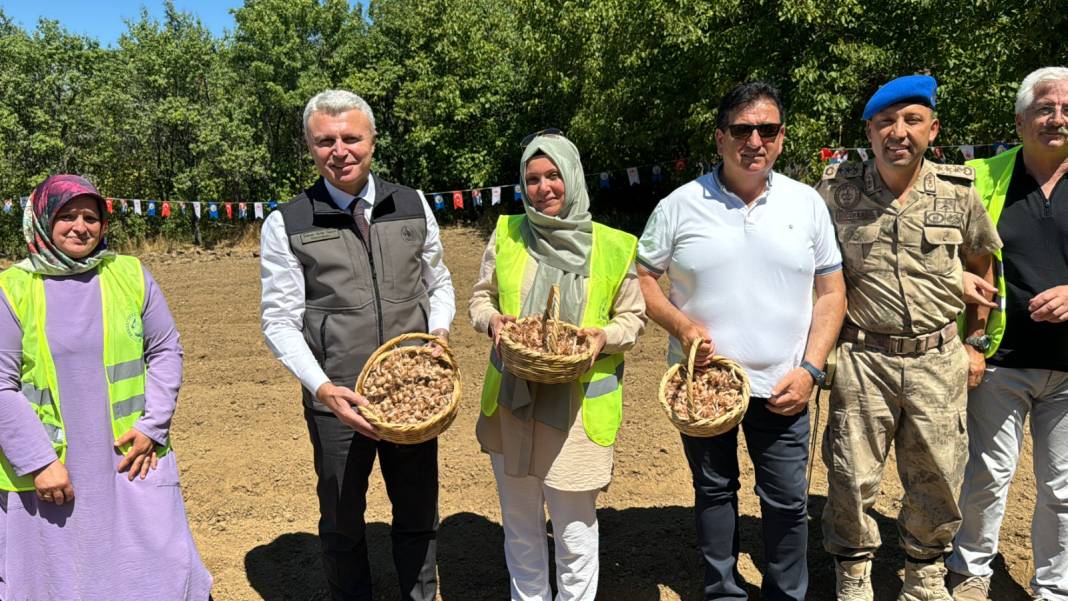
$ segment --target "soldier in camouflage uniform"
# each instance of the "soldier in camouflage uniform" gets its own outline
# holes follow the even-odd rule
[[[829,207],[842,252],[848,299],[847,319],[841,334],[836,376],[830,398],[830,416],[822,450],[830,484],[823,519],[825,548],[836,557],[838,600],[871,600],[870,561],[881,542],[876,521],[867,513],[874,504],[892,441],[896,445],[898,471],[905,491],[898,523],[901,543],[907,555],[905,581],[898,601],[951,601],[943,580],[946,572],[940,560],[950,546],[961,519],[956,502],[967,454],[965,411],[969,359],[957,335],[956,317],[963,309],[962,265],[992,281],[990,253],[1001,246],[997,234],[972,185],[974,174],[970,167],[930,163],[922,157],[939,129],[933,110],[936,83],[930,76],[911,76],[892,81],[874,94],[863,114],[876,159],[862,163],[843,163],[827,167],[817,188]],[[973,322],[982,316],[975,305],[969,305]]]

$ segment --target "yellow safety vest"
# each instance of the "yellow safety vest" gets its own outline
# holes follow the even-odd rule
[[[630,234],[594,223],[590,271],[582,327],[602,327],[609,322],[615,297],[636,254],[637,239]],[[595,362],[593,368],[583,374],[575,385],[583,387],[582,419],[587,436],[594,442],[603,446],[613,445],[622,419],[622,411],[624,358],[622,353],[603,356]],[[521,310],[520,293],[529,256],[519,229],[526,215],[506,215],[499,218],[496,230],[496,270],[500,308],[503,314],[518,316]],[[492,347],[483,386],[481,408],[484,415],[491,417],[497,410],[503,367],[495,351]]]
[[[1017,158],[1022,146],[1018,146],[988,159],[976,159],[965,163],[975,169],[975,186],[983,204],[993,223],[996,227],[1004,206],[1007,192],[1009,187]],[[985,354],[988,358],[997,351],[1003,338],[1006,325],[1006,296],[1007,290],[1002,259],[1002,253],[1000,249],[993,252],[997,296],[994,300],[998,306],[992,309],[988,318],[986,332],[991,340],[991,345]]]
[[[143,272],[139,259],[127,256],[117,256],[103,260],[98,267],[102,306],[103,330],[103,355],[113,433],[116,439],[127,432],[143,414],[145,405],[145,376],[142,312],[145,293]],[[0,288],[22,326],[21,389],[43,426],[60,460],[65,462],[67,443],[61,408],[61,396],[56,371],[46,335],[46,305],[44,277],[12,267],[0,273]],[[0,491],[34,491],[32,475],[18,476],[5,455],[0,450]],[[168,444],[156,452],[161,456],[170,450]]]

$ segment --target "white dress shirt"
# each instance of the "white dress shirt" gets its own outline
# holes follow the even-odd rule
[[[261,325],[269,348],[290,372],[313,394],[329,379],[314,357],[303,336],[303,319],[305,308],[305,285],[302,265],[292,253],[281,212],[276,210],[265,219],[261,232]],[[454,291],[449,270],[444,263],[439,228],[427,202],[420,190],[426,219],[427,233],[421,253],[422,271],[421,275],[428,292],[430,310],[428,320],[428,330],[444,329],[448,331],[455,313]],[[324,180],[329,193],[339,208],[346,210],[357,197],[364,203],[364,216],[370,224],[375,196],[375,176],[371,176],[359,194],[355,196],[345,193]]]

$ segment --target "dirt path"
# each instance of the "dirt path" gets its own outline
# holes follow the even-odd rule
[[[179,325],[186,353],[186,375],[173,431],[189,518],[203,559],[216,580],[214,597],[219,601],[327,599],[316,539],[317,510],[310,447],[299,401],[298,384],[270,354],[260,334],[258,262],[251,250],[152,257],[145,260],[164,291]],[[700,574],[695,548],[690,478],[678,435],[661,413],[656,400],[657,383],[664,370],[665,332],[651,324],[635,351],[628,355],[624,422],[617,445],[615,479],[609,491],[599,497],[602,552],[600,598],[644,601],[700,598]],[[472,229],[445,229],[446,257],[456,285],[458,313],[453,326],[453,345],[463,371],[464,396],[459,417],[440,441],[441,477],[439,556],[440,595],[445,601],[496,600],[508,598],[498,503],[488,459],[480,452],[473,433],[488,341],[470,328],[465,309],[484,242]],[[1024,587],[1030,576],[1029,527],[1034,488],[1029,441],[1010,499],[992,596],[1000,601],[1027,600]],[[876,508],[886,545],[875,565],[876,600],[896,600],[903,557],[897,548],[895,523],[901,487],[891,468]],[[368,528],[377,599],[397,599],[397,587],[389,551],[389,503],[376,470],[368,494]],[[750,585],[751,598],[758,599],[762,560],[759,508],[752,487],[752,467],[743,451],[740,499],[741,572]],[[833,575],[829,557],[822,552],[817,518],[810,529],[811,600],[833,600]],[[825,469],[817,462],[811,498],[812,512],[818,516],[826,497]]]

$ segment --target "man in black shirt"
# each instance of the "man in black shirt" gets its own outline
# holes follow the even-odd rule
[[[976,186],[1003,242],[997,289],[991,302],[979,294],[988,285],[969,277],[965,282],[967,300],[992,306],[985,336],[969,336],[972,375],[968,410],[969,456],[960,501],[963,520],[947,563],[955,601],[986,601],[1008,489],[1017,466],[1026,417],[1030,412],[1037,494],[1032,533],[1035,573],[1031,583],[1035,600],[1068,601],[1068,68],[1049,66],[1026,76],[1016,97],[1015,122],[1023,145],[993,157],[968,163],[976,169]]]

